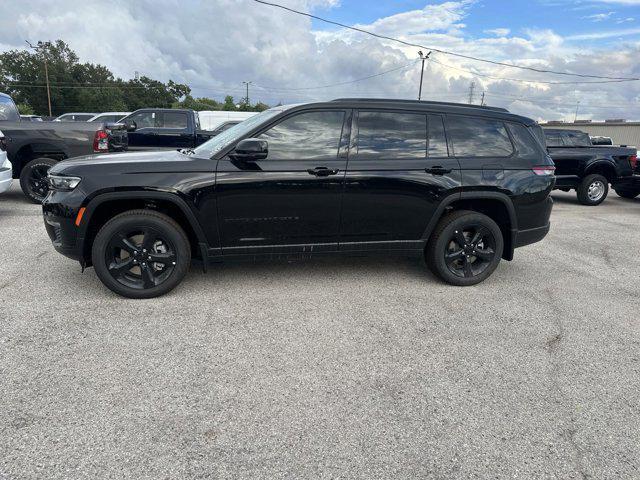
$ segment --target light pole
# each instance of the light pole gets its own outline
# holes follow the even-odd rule
[[[52,117],[51,97],[50,92],[50,86],[48,74],[47,55],[48,51],[47,50],[50,45],[50,42],[44,42],[38,41],[37,46],[33,46],[29,41],[25,40],[28,45],[37,52],[43,51],[42,52],[44,64],[46,81],[47,95],[49,116]]]
[[[419,51],[418,53],[421,60],[422,60],[421,75],[420,80],[419,93],[418,100],[421,100],[423,81],[424,71],[425,61],[428,59],[432,52],[431,51],[425,56],[423,56],[423,52]]]
[[[253,83],[250,81],[244,81],[242,82],[246,87],[246,93],[245,102],[248,107],[249,105],[249,85]]]

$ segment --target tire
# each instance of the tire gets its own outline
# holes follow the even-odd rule
[[[577,196],[580,203],[587,206],[596,206],[602,203],[607,197],[609,190],[609,185],[608,181],[604,176],[597,174],[591,174],[584,178],[577,189]]]
[[[191,249],[188,237],[178,223],[167,215],[151,210],[132,210],[118,215],[111,219],[99,230],[92,247],[92,260],[97,276],[107,288],[124,297],[138,299],[158,297],[169,292],[181,282],[189,268],[191,261]]]
[[[460,210],[449,214],[442,218],[432,234],[426,249],[426,261],[431,271],[445,282],[458,286],[468,286],[475,285],[484,281],[494,272],[500,262],[503,253],[504,243],[502,232],[496,222],[484,214],[472,211]],[[475,235],[484,235],[476,242]],[[465,246],[460,245],[464,241]]]
[[[49,158],[39,158],[29,161],[22,169],[20,175],[20,185],[24,194],[32,203],[41,204],[48,193],[49,187],[46,177],[46,174],[51,167],[57,163],[57,161]]]
[[[633,199],[640,195],[640,191],[638,190],[637,190],[616,189],[615,191],[617,195],[623,198],[628,199]]]

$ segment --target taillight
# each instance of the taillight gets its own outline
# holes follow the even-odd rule
[[[633,155],[629,156],[629,162],[631,166],[632,170],[635,170],[637,166],[637,155]]]
[[[553,166],[546,165],[544,166],[536,166],[532,169],[535,174],[539,176],[549,176],[554,175],[556,168],[557,167]]]
[[[5,138],[1,130],[0,132],[0,151],[6,151],[7,149],[6,139]]]
[[[95,134],[94,138],[93,147],[94,152],[104,152],[109,150],[109,146],[108,135],[106,131],[102,130],[98,130]]]

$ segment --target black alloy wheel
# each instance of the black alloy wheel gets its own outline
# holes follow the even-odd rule
[[[109,242],[105,254],[105,261],[110,275],[118,282],[127,287],[135,289],[151,289],[163,283],[172,273],[176,265],[176,257],[175,248],[169,240],[162,235],[162,233],[150,227],[142,229],[123,229],[116,232]]]
[[[131,298],[153,298],[167,293],[182,281],[191,263],[191,249],[189,239],[179,224],[173,219],[163,213],[152,210],[132,210],[115,216],[104,225],[97,234],[92,247],[92,262],[98,276],[102,283],[117,294]]]
[[[40,158],[28,162],[22,169],[20,175],[20,184],[24,194],[32,203],[41,203],[49,192],[48,172],[51,167],[57,163],[56,161],[48,158]]]
[[[477,284],[485,280],[494,272],[501,260],[504,246],[502,231],[495,221],[486,215],[475,211],[460,210],[448,214],[442,218],[432,234],[427,246],[425,253],[427,263],[430,269],[445,282],[458,286],[469,286]]]
[[[496,254],[496,241],[490,230],[480,224],[469,224],[453,232],[446,250],[444,253],[445,262],[450,272],[459,277],[470,278],[481,274],[491,265],[495,258]]]

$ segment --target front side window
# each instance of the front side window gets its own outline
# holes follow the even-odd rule
[[[427,128],[427,116],[423,114],[384,112],[360,111],[358,115],[358,159],[377,158],[426,158],[427,142],[426,138]]]
[[[176,129],[186,129],[188,125],[187,122],[187,114],[180,112],[165,112],[163,116],[164,120],[163,124],[158,126],[165,128]]]
[[[156,128],[156,118],[157,116],[155,112],[138,112],[140,113],[135,113],[128,117],[128,120],[132,120],[136,125],[136,129],[145,128]]]
[[[331,160],[337,158],[345,113],[344,111],[316,111],[297,114],[284,120],[257,137],[267,141],[269,151],[267,160],[311,159],[324,159]]]
[[[477,117],[468,117],[449,115],[447,122],[447,133],[452,140],[455,156],[460,157],[508,157],[512,154],[514,150],[503,122],[496,120]]]

